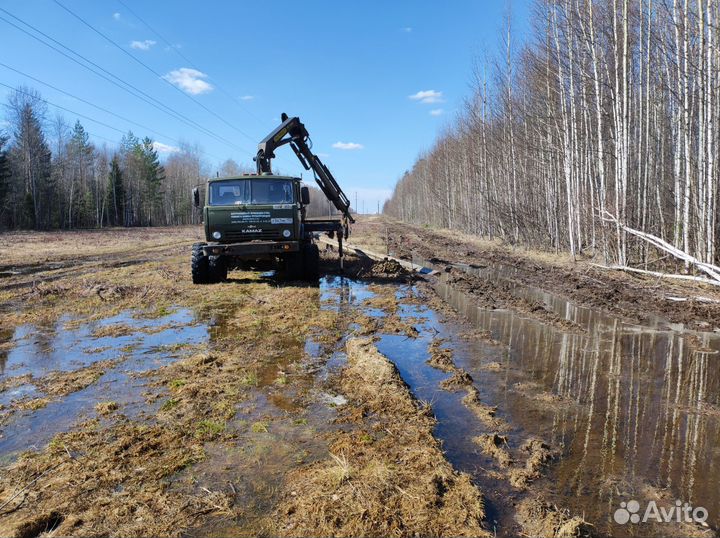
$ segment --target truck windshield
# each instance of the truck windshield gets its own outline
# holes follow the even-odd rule
[[[221,181],[211,183],[209,205],[217,205],[264,204],[278,204],[293,203],[293,188],[292,181],[276,179],[241,179],[243,180]]]

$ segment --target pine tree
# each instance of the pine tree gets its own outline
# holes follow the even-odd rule
[[[9,182],[11,173],[7,150],[5,147],[8,141],[8,137],[0,136],[0,222],[3,222],[7,204],[8,202]]]
[[[43,211],[45,202],[49,204],[51,193],[49,193],[51,174],[51,153],[42,130],[40,120],[33,107],[32,102],[28,101],[21,106],[14,144],[10,153],[12,172],[23,183],[23,211],[17,224],[23,227],[38,228],[43,228],[47,226],[47,213]]]
[[[88,178],[91,173],[91,169],[94,149],[89,140],[89,136],[78,119],[75,124],[69,144],[71,175],[68,215],[68,221],[71,226],[87,226],[93,223],[92,203],[88,202],[89,186]]]
[[[125,195],[123,181],[123,175],[120,166],[118,155],[115,154],[111,162],[111,167],[108,179],[108,194],[107,198],[109,207],[108,213],[111,225],[115,226],[124,224],[123,220],[125,212],[124,213]]]
[[[122,221],[124,225],[129,227],[138,225],[138,212],[141,202],[141,195],[139,187],[142,168],[142,152],[138,150],[141,147],[139,139],[130,131],[123,137],[120,144],[120,151],[121,167],[123,171],[124,177],[123,185],[124,201],[122,205],[124,213]]]
[[[152,140],[147,137],[142,140],[142,145],[139,149],[143,166],[142,173],[143,183],[144,201],[147,212],[147,224],[152,226],[153,218],[157,213],[162,197],[162,183],[165,178],[165,173],[164,169],[160,163],[157,152],[154,148]]]

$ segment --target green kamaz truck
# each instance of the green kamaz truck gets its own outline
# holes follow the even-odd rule
[[[193,244],[191,264],[193,283],[208,284],[224,281],[230,269],[272,265],[283,272],[290,280],[316,280],[319,275],[319,250],[315,240],[321,232],[338,238],[340,262],[342,267],[342,241],[348,237],[352,218],[349,201],[328,169],[312,151],[309,133],[299,119],[282,114],[282,123],[259,143],[256,157],[257,173],[231,177],[213,178],[207,181],[202,207],[200,188],[193,188],[193,203],[202,213],[206,242]],[[312,219],[306,218],[306,208],[310,203],[309,189],[301,184],[301,178],[273,175],[271,165],[275,149],[286,144],[290,146],[306,170],[311,170],[320,189],[339,211],[337,218]]]

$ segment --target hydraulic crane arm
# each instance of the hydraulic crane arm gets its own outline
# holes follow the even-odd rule
[[[271,161],[275,156],[274,152],[276,148],[288,143],[305,169],[313,171],[315,179],[322,191],[326,196],[351,224],[355,222],[350,212],[350,203],[347,197],[338,184],[330,171],[311,150],[311,144],[308,131],[298,117],[288,117],[284,112],[281,117],[282,123],[258,144],[258,151],[255,158],[258,174],[272,173]]]

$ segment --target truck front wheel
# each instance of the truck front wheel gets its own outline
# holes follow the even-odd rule
[[[195,243],[192,247],[191,267],[192,273],[192,280],[194,284],[205,284],[209,283],[210,276],[209,271],[209,260],[203,249],[205,245],[204,243]]]
[[[283,261],[285,276],[286,280],[301,280],[303,276],[303,262],[302,251],[288,253],[283,257]]]
[[[209,281],[212,283],[222,282],[226,280],[228,271],[226,260],[221,256],[210,256],[208,259]]]

